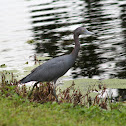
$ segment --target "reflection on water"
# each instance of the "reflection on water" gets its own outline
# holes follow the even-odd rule
[[[97,95],[101,98],[109,98],[115,101],[126,101],[126,89],[113,89],[109,88],[107,89],[106,89],[104,93],[101,91],[99,93],[101,94]],[[101,93],[102,92],[102,95]]]
[[[77,59],[75,64],[71,70],[71,75],[75,78],[79,77],[100,78],[111,78],[115,77],[122,78],[126,78],[126,1],[124,0],[88,0],[41,0],[34,0],[19,2],[15,0],[11,0],[11,8],[9,10],[8,7],[10,4],[6,4],[7,8],[8,12],[0,13],[6,16],[5,21],[11,19],[7,16],[7,13],[12,12],[16,17],[12,16],[13,21],[7,22],[7,23],[2,22],[4,27],[6,23],[9,24],[9,30],[12,23],[15,29],[11,29],[11,33],[15,36],[7,36],[8,40],[5,38],[1,38],[5,35],[10,33],[6,32],[0,38],[2,41],[3,47],[7,47],[0,51],[0,53],[3,53],[2,58],[3,63],[7,63],[11,64],[10,67],[14,66],[15,61],[19,61],[21,65],[26,60],[26,50],[27,52],[27,57],[34,55],[34,51],[38,54],[43,56],[47,56],[56,57],[61,55],[70,53],[74,47],[72,31],[76,28],[80,26],[84,26],[91,31],[98,35],[96,36],[81,36],[80,38],[81,48],[78,59]],[[31,33],[34,39],[38,41],[35,45],[31,46],[25,43],[26,40],[30,39]],[[21,14],[16,10],[24,10],[24,2],[28,11],[30,19],[28,19],[24,16],[26,13]],[[7,46],[4,46],[4,41],[7,41]],[[20,23],[27,19],[27,23]],[[21,27],[15,27],[15,24],[18,24],[16,25]],[[7,53],[3,52],[7,49]],[[24,18],[19,19],[20,16]],[[4,0],[7,2],[10,0]],[[15,21],[21,21],[18,23]],[[5,31],[7,29],[2,29]],[[6,55],[4,59],[4,55]],[[35,50],[32,49],[35,48]]]
[[[26,7],[27,7],[23,0],[4,0],[4,1],[0,0],[0,65],[2,64],[6,64],[7,68],[3,68],[8,70],[19,69],[17,70],[24,68],[21,66],[24,66],[25,62],[28,61],[29,58],[28,57],[34,53],[33,46],[27,44],[26,41],[31,38],[32,33],[31,32],[29,29],[31,28],[31,25],[29,23],[28,15]],[[0,68],[0,70],[3,70],[2,68]]]
[[[59,0],[53,1],[55,0],[50,0],[49,2],[33,4],[31,0],[29,8],[31,15],[34,38],[39,41],[36,45],[36,52],[41,54],[46,53],[50,56],[55,57],[63,54],[64,53],[70,53],[73,48],[73,41],[72,32],[76,27],[81,26],[85,26],[90,30],[96,33],[98,37],[89,36],[91,37],[81,37],[80,42],[82,44],[79,56],[72,70],[72,74],[74,78],[82,76],[91,78],[98,76],[105,78],[114,78],[112,77],[126,78],[126,43],[126,22],[126,1],[110,0],[94,0],[90,2],[89,0],[81,1],[83,0],[73,0],[69,1]]]

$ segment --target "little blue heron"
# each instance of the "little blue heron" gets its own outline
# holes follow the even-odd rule
[[[55,88],[55,84],[58,78],[64,75],[73,65],[78,55],[78,54],[80,47],[79,39],[79,35],[84,34],[91,34],[89,35],[94,34],[86,29],[87,28],[81,27],[77,27],[79,28],[75,29],[73,33],[74,35],[75,48],[73,50],[70,54],[61,56],[51,59],[39,66],[33,70],[32,71],[31,73],[19,81],[22,83],[24,83],[32,81],[37,81],[34,85],[31,92],[32,92],[35,86],[40,82],[48,82],[52,81],[54,85],[54,87],[53,92],[57,102],[58,102],[58,97],[57,99]]]

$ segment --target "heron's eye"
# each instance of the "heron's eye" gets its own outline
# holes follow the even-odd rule
[[[82,33],[86,32],[84,31],[86,30],[82,29]]]

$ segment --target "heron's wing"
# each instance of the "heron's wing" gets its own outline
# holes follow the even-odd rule
[[[32,70],[32,71],[29,75],[25,77],[23,81],[24,83],[30,81],[42,81],[40,82],[47,81],[52,81],[57,79],[66,73],[72,65],[73,65],[74,61],[72,61],[70,56],[68,55],[64,55],[66,56],[63,56],[51,59],[52,60],[49,60],[45,63],[44,63],[36,68]]]
[[[49,61],[41,65],[32,71],[31,75],[32,79],[36,79],[40,81],[51,81],[57,79],[65,73],[68,69],[65,67],[66,63],[65,64],[64,60],[60,59],[62,60],[56,60],[56,62],[50,61],[49,63]]]

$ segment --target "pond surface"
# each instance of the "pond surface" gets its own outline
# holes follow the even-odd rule
[[[107,90],[106,88],[104,92],[102,91],[97,92],[99,93],[98,97],[100,98],[104,98],[102,99],[107,98],[108,98],[114,101],[125,101],[126,99],[126,89],[114,89],[108,88]]]
[[[81,49],[80,50],[79,55],[74,66],[70,70],[68,73],[73,78],[85,77],[90,78],[121,78],[126,78],[126,0],[62,0],[32,0],[28,1],[18,0],[5,0],[0,2],[0,17],[1,15],[0,24],[0,58],[1,56],[0,65],[5,63],[8,67],[3,69],[21,69],[25,66],[25,62],[29,61],[29,59],[32,64],[34,62],[29,57],[35,54],[39,55],[43,57],[47,56],[52,57],[56,57],[61,55],[70,53],[74,46],[72,33],[74,29],[80,26],[85,26],[89,30],[95,33],[98,36],[80,36]],[[26,41],[32,39],[38,41],[33,44],[26,43]]]

